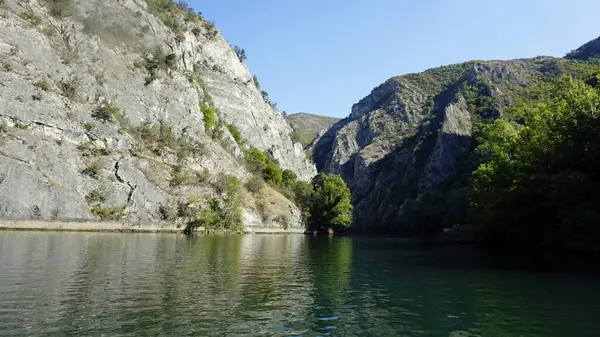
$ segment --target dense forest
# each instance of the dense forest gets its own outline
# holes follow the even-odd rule
[[[600,89],[592,87],[580,80],[565,76],[557,83],[548,87],[542,100],[529,104],[523,108],[525,123],[521,124],[499,120],[485,126],[479,138],[479,144],[474,155],[483,162],[472,174],[469,184],[468,221],[479,224],[488,236],[496,240],[529,243],[572,249],[597,249],[600,235],[600,211],[597,207],[600,201],[600,116]]]

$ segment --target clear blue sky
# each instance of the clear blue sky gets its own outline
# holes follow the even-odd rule
[[[213,21],[231,44],[243,47],[248,55],[247,63],[251,71],[258,76],[263,87],[282,110],[292,113],[301,111],[333,116],[344,117],[349,114],[351,106],[370,92],[373,88],[392,76],[422,71],[433,67],[476,59],[509,59],[542,55],[561,56],[590,40],[600,36],[600,1],[595,0],[332,0],[189,0],[190,5]]]

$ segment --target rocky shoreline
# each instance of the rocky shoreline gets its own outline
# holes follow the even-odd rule
[[[82,232],[105,232],[128,233],[174,233],[172,234],[182,233],[184,227],[171,225],[132,225],[116,222],[93,222],[75,221],[71,222],[53,221],[25,220],[0,220],[0,230],[31,231],[59,231]],[[305,234],[304,229],[293,228],[286,230],[278,228],[262,227],[256,227],[252,228],[248,227],[243,230],[243,234]],[[211,231],[210,234],[215,234],[232,233],[228,231]],[[204,233],[204,228],[200,228],[197,233],[201,234]]]

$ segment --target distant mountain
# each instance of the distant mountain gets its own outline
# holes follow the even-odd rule
[[[339,118],[330,117],[307,113],[297,113],[286,116],[286,119],[294,131],[292,135],[294,140],[301,143],[305,146],[311,143],[320,132],[328,129],[340,120]]]
[[[580,60],[585,61],[594,58],[600,58],[600,37],[597,38],[583,45],[582,46],[566,55],[566,58],[576,60]]]

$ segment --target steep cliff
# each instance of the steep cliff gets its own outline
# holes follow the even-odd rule
[[[417,74],[410,74],[389,79],[352,107],[350,116],[337,123],[320,138],[313,148],[315,162],[319,171],[340,174],[351,187],[355,213],[355,228],[362,231],[395,232],[410,235],[430,235],[446,227],[456,225],[462,221],[466,207],[466,184],[474,163],[470,155],[475,146],[474,134],[483,123],[499,118],[504,118],[518,122],[523,117],[518,108],[521,103],[534,98],[543,85],[556,79],[563,73],[591,79],[600,68],[590,63],[547,57],[506,61],[475,61],[433,69]]]
[[[159,223],[167,221],[166,210],[186,202],[190,195],[198,195],[200,200],[223,197],[226,193],[219,185],[226,173],[246,181],[250,175],[244,167],[243,148],[255,147],[271,154],[283,168],[292,170],[303,180],[315,175],[315,168],[305,158],[302,145],[291,140],[292,130],[281,114],[263,99],[244,63],[212,24],[181,3],[178,7],[171,0],[35,0],[27,1],[5,0],[0,2],[0,178],[0,217],[23,219],[92,220],[101,218],[132,223]],[[273,214],[289,220],[285,224],[262,221],[249,197],[243,200],[246,225],[300,228],[299,210],[276,191],[270,191]]]

